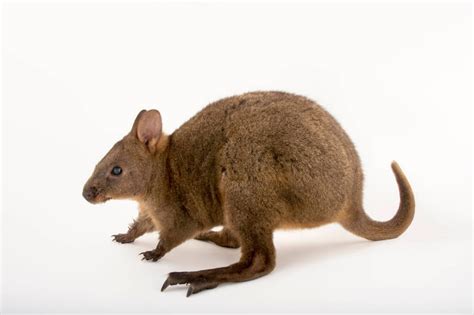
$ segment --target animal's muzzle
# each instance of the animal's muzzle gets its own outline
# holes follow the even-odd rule
[[[88,201],[92,203],[94,202],[97,197],[99,193],[99,190],[94,186],[89,187],[85,186],[83,190],[83,197]]]

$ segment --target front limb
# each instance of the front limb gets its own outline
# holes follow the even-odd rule
[[[151,219],[143,213],[139,213],[139,216],[130,224],[127,232],[125,233],[112,235],[114,241],[124,244],[125,243],[132,243],[137,238],[148,232],[151,232],[155,230],[155,227]]]
[[[149,260],[156,261],[163,257],[165,254],[185,241],[193,237],[196,233],[197,229],[193,226],[189,225],[183,226],[175,226],[174,224],[172,228],[165,228],[160,231],[160,238],[158,243],[155,249],[148,251],[146,251],[139,254],[143,256],[142,260]]]

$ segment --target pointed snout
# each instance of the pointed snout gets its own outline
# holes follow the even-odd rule
[[[82,194],[83,196],[88,202],[93,203],[95,202],[97,197],[99,193],[99,191],[96,186],[86,184],[83,189],[83,193]]]

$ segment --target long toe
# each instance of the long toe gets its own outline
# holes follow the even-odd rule
[[[213,289],[215,288],[220,284],[216,282],[193,282],[191,283],[190,283],[186,296],[188,297],[193,294],[195,294],[204,290]]]

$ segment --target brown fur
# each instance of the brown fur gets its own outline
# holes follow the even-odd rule
[[[251,280],[269,273],[275,266],[275,250],[272,239],[273,230],[280,228],[306,228],[336,222],[357,235],[372,240],[395,238],[407,229],[414,216],[414,197],[408,181],[397,164],[393,161],[392,166],[400,191],[400,206],[394,218],[387,222],[372,221],[365,213],[362,204],[363,175],[358,155],[351,141],[336,120],[321,107],[307,98],[282,92],[253,92],[224,99],[209,105],[169,136],[161,133],[161,117],[156,110],[140,112],[130,133],[117,143],[98,165],[84,188],[84,195],[90,202],[99,202],[114,198],[132,198],[140,203],[140,213],[126,234],[114,235],[115,240],[122,243],[131,242],[142,234],[156,229],[160,231],[160,241],[155,249],[142,253],[144,259],[156,261],[176,246],[191,238],[213,242],[221,246],[235,248],[240,246],[242,254],[240,261],[227,267],[200,271],[171,273],[163,286],[163,291],[168,285],[189,284],[188,295],[206,289],[214,288],[221,283]],[[111,175],[111,169],[118,164],[124,171],[120,176]],[[225,226],[221,232],[208,231],[219,224]]]

